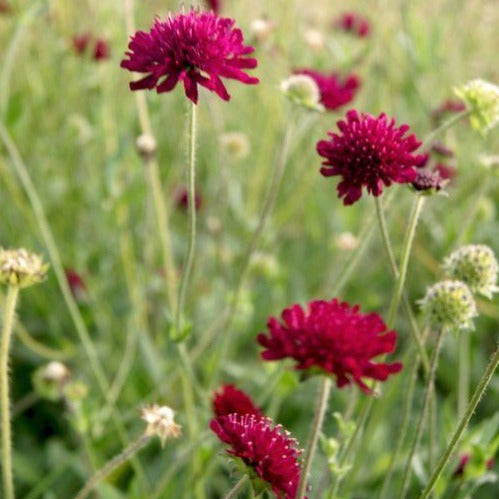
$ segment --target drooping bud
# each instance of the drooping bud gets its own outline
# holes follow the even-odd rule
[[[456,95],[462,99],[468,106],[471,112],[470,117],[470,121],[473,128],[483,134],[485,134],[499,122],[499,87],[491,83],[481,79],[476,79],[454,89]]]
[[[438,283],[428,289],[426,295],[420,302],[421,307],[430,325],[437,329],[447,329],[451,330],[470,329],[474,329],[472,319],[477,316],[476,305],[469,287],[464,283],[460,281],[445,280]]]
[[[48,268],[48,264],[44,262],[42,257],[34,253],[31,253],[24,249],[10,250],[6,250],[0,247],[0,283],[4,283],[22,288],[36,284],[45,280]]]
[[[491,248],[485,245],[470,245],[459,248],[444,260],[444,268],[447,274],[450,278],[459,280],[467,284],[472,291],[483,295],[490,299],[494,293],[499,291],[499,289],[496,284],[499,270],[499,266],[496,258]]]

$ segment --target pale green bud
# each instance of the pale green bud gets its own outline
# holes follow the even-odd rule
[[[456,95],[464,101],[468,106],[471,112],[470,117],[470,121],[473,128],[483,134],[486,133],[499,122],[499,87],[491,83],[481,79],[475,79],[462,86],[454,88]]]
[[[301,74],[291,76],[285,80],[282,81],[280,87],[285,96],[295,103],[312,110],[323,111],[324,109],[320,101],[320,91],[315,81],[309,76]]]
[[[499,266],[496,258],[491,248],[485,245],[469,245],[458,249],[445,259],[444,266],[446,273],[450,278],[459,280],[467,284],[471,291],[484,295],[488,298],[492,298],[493,293],[499,291],[499,289],[496,285],[499,270]]]
[[[22,288],[36,284],[45,280],[48,266],[38,254],[31,253],[24,249],[8,250],[0,248],[0,283],[4,283]]]
[[[465,283],[458,281],[447,280],[439,282],[427,290],[425,297],[420,302],[421,307],[430,325],[436,329],[448,329],[452,330],[467,329],[474,329],[472,319],[477,316],[476,306],[470,289]]]

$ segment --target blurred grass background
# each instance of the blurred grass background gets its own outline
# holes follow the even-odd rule
[[[0,118],[14,140],[36,186],[66,267],[76,269],[85,280],[90,301],[80,307],[110,381],[123,366],[130,370],[114,404],[132,437],[143,428],[136,411],[145,402],[162,401],[177,410],[179,422],[184,423],[175,347],[168,341],[169,315],[163,302],[161,262],[151,203],[135,141],[140,132],[134,97],[127,87],[132,75],[118,67],[127,45],[124,1],[18,0],[9,14],[0,14]],[[187,304],[193,327],[187,348],[198,353],[196,372],[204,380],[213,345],[200,348],[227,307],[270,180],[290,107],[279,91],[279,82],[297,67],[357,72],[363,83],[352,107],[375,114],[383,112],[410,126],[421,139],[434,128],[430,111],[452,95],[452,87],[477,76],[498,83],[497,49],[499,41],[499,6],[495,0],[329,1],[276,0],[255,2],[228,2],[222,13],[234,18],[250,41],[250,21],[264,15],[277,26],[266,44],[256,44],[258,87],[228,83],[232,99],[228,104],[203,91],[199,107],[198,188],[204,202],[198,220],[199,233],[194,279]],[[366,196],[352,207],[343,207],[335,192],[336,181],[321,178],[315,145],[344,113],[299,114],[281,191],[244,290],[233,327],[229,358],[223,362],[223,381],[235,383],[259,400],[277,366],[260,362],[255,337],[265,326],[266,319],[292,303],[327,297],[351,252],[339,248],[336,239],[343,232],[359,233],[373,211],[373,200]],[[76,378],[88,386],[79,426],[68,422],[67,411],[61,403],[38,400],[13,420],[16,486],[20,497],[71,497],[89,474],[122,448],[108,417],[99,418],[104,403],[52,274],[46,283],[23,293],[17,314],[35,340],[60,352]],[[407,292],[413,304],[441,275],[440,262],[459,243],[484,243],[499,251],[497,170],[480,165],[479,154],[499,154],[497,129],[483,140],[462,123],[440,139],[454,151],[458,175],[445,196],[434,196],[427,202],[409,269]],[[175,204],[175,192],[185,181],[187,104],[182,89],[170,93],[146,95],[158,148],[165,199],[169,204],[176,262],[179,269],[186,249],[187,217]],[[369,428],[360,469],[344,490],[345,497],[371,497],[383,479],[402,402],[404,375],[386,385],[388,398],[376,428]],[[0,147],[0,190],[3,202],[0,244],[5,247],[26,247],[47,254],[31,209],[4,147]],[[380,240],[376,235],[340,297],[361,305],[363,310],[386,314],[393,285]],[[300,383],[293,372],[280,374],[264,408],[305,445],[317,380]],[[190,497],[186,474],[185,440],[169,443],[163,451],[154,443],[139,455],[152,489],[160,483],[159,497]],[[456,421],[456,376],[458,352],[457,338],[447,338],[439,369],[438,449],[442,449]],[[497,341],[498,300],[480,301],[475,333],[470,334],[471,387],[475,386]],[[15,406],[33,392],[32,375],[48,359],[16,338],[12,355],[12,386]],[[212,435],[206,433],[200,445],[207,464],[204,478],[211,497],[221,497],[233,481]],[[387,213],[392,241],[399,251],[412,198],[408,188],[398,187]],[[331,21],[345,10],[356,10],[372,20],[372,35],[360,41],[331,30]],[[130,467],[125,465],[98,490],[101,497],[146,497]],[[85,31],[109,41],[110,58],[99,62],[74,53],[71,37]],[[181,3],[169,1],[144,1],[135,3],[136,28],[148,30],[154,15],[164,16]],[[246,158],[234,161],[221,153],[219,135],[235,131],[246,133],[252,148]],[[497,409],[499,385],[495,378],[472,423],[490,418]],[[145,309],[147,331],[139,327],[126,272],[133,271]],[[343,412],[355,390],[332,391],[331,410]],[[398,352],[404,352],[410,343],[405,317],[400,313],[396,326],[400,339]],[[312,28],[320,31],[326,43],[319,49],[308,46],[304,34]],[[210,416],[209,396],[199,403],[199,418],[207,429]],[[316,459],[313,483],[318,484],[327,465],[323,456]],[[481,497],[494,497],[494,484],[481,487]],[[327,418],[325,433],[332,436],[336,430],[334,418]],[[176,464],[170,480],[160,480]]]

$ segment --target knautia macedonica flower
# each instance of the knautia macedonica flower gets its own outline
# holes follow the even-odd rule
[[[494,292],[498,292],[497,281],[499,266],[496,258],[491,248],[485,245],[468,245],[458,249],[445,259],[444,264],[444,268],[448,277],[464,282],[474,292],[479,293],[491,299]]]
[[[263,416],[261,410],[257,407],[249,396],[243,391],[230,384],[227,384],[222,386],[219,390],[214,393],[213,402],[213,411],[216,417],[232,414],[237,414],[241,415],[248,414],[252,414],[256,416]]]
[[[180,436],[182,432],[181,426],[174,422],[174,412],[170,407],[153,404],[142,409],[140,414],[142,418],[147,424],[145,432],[147,435],[160,437],[159,438],[163,447],[167,439],[176,438]]]
[[[278,498],[291,499],[295,498],[300,478],[300,465],[298,459],[301,452],[298,448],[298,442],[289,436],[288,432],[283,430],[281,425],[274,426],[271,418],[264,418],[250,414],[243,415],[237,414],[233,414],[213,419],[210,424],[210,428],[220,440],[231,447],[226,452],[244,464],[256,491],[260,492],[263,488],[270,488]]]
[[[312,78],[318,86],[320,95],[320,103],[329,111],[335,110],[351,102],[360,86],[360,82],[357,76],[352,75],[342,78],[337,73],[325,74],[309,69],[300,69],[295,73],[307,75]]]
[[[247,74],[242,70],[256,68],[257,60],[246,56],[254,51],[253,47],[244,45],[242,32],[234,26],[234,20],[217,16],[214,12],[202,12],[192,10],[186,13],[170,14],[164,22],[156,18],[150,32],[138,31],[132,36],[126,58],[121,63],[121,67],[139,73],[148,73],[145,77],[129,84],[132,90],[149,89],[155,88],[158,93],[171,91],[179,81],[183,83],[186,95],[195,104],[198,100],[198,84],[216,93],[224,100],[229,100],[230,96],[220,78],[234,79],[247,84],[256,84],[260,80]]]
[[[499,86],[493,84],[484,80],[479,79],[475,79],[466,84],[454,89],[457,96],[461,98],[471,110],[470,121],[473,128],[483,134],[487,132],[499,122]]]
[[[43,281],[46,277],[48,266],[39,255],[29,252],[25,249],[7,250],[0,248],[0,283],[4,283],[17,286],[21,288],[27,287]]]
[[[472,319],[477,316],[476,305],[469,287],[464,282],[453,280],[446,280],[437,283],[428,289],[424,298],[419,302],[423,312],[429,324],[436,329],[447,329],[456,331],[462,329],[474,329]]]
[[[343,197],[343,203],[348,206],[354,203],[362,196],[362,189],[365,185],[368,192],[378,197],[382,192],[382,185],[389,186],[394,182],[401,183],[413,182],[417,176],[416,167],[420,166],[426,159],[426,155],[414,155],[413,153],[421,144],[414,134],[404,136],[410,127],[405,124],[396,128],[394,119],[388,120],[385,113],[376,118],[368,114],[363,113],[359,114],[356,110],[349,110],[346,116],[346,120],[336,122],[341,134],[330,132],[330,140],[320,140],[317,145],[317,151],[325,160],[321,169],[321,174],[326,177],[339,175],[343,178],[337,187],[339,198]]]
[[[361,38],[367,37],[370,32],[370,24],[368,19],[354,12],[346,12],[339,16],[334,22],[333,26],[342,30],[346,32],[357,36]]]
[[[320,103],[320,93],[319,88],[314,79],[307,75],[299,74],[295,74],[282,81],[280,85],[281,90],[285,96],[293,102],[306,108],[319,111],[323,110],[323,106]]]
[[[317,373],[336,376],[336,386],[341,387],[354,382],[365,392],[371,393],[369,387],[364,383],[363,378],[370,378],[384,382],[391,374],[399,372],[402,368],[402,364],[398,362],[390,364],[372,362],[375,357],[393,352],[395,348],[397,335],[395,331],[387,331],[387,327],[379,315],[375,313],[361,314],[358,306],[351,307],[348,303],[333,299],[329,301],[320,300],[309,302],[307,310],[296,304],[284,310],[281,315],[282,321],[272,316],[267,322],[268,336],[262,333],[258,335],[257,340],[265,349],[261,355],[264,360],[275,360],[290,358],[296,360],[295,369],[306,370],[311,374]]]

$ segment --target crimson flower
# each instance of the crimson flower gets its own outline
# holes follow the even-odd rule
[[[82,302],[86,300],[87,290],[85,282],[81,275],[73,269],[68,268],[64,270],[67,282],[74,297],[77,302]]]
[[[244,415],[236,414],[232,414],[213,419],[210,424],[211,429],[221,441],[231,446],[226,452],[236,458],[240,458],[250,469],[250,476],[257,477],[267,483],[278,498],[285,499],[295,499],[301,471],[298,459],[301,452],[298,448],[298,442],[289,436],[288,432],[282,430],[282,425],[272,426],[273,422],[270,418],[264,418],[249,414]]]
[[[86,50],[90,42],[92,37],[89,33],[79,33],[81,34],[74,35],[72,39],[72,44],[74,49],[76,53],[80,55],[84,53]]]
[[[217,94],[224,100],[229,100],[230,96],[220,77],[231,78],[247,84],[256,84],[259,80],[246,74],[243,70],[257,67],[257,59],[245,57],[254,51],[253,47],[244,45],[242,32],[234,26],[234,20],[217,16],[214,12],[202,12],[192,10],[187,13],[169,15],[165,21],[156,18],[150,32],[137,31],[131,38],[126,55],[128,59],[121,60],[121,67],[132,71],[148,74],[143,78],[130,84],[131,90],[148,89],[155,89],[159,93],[171,91],[179,81],[183,83],[186,95],[195,105],[198,100],[198,84]]]
[[[341,134],[329,132],[330,140],[322,140],[317,143],[317,151],[319,155],[325,158],[320,173],[326,177],[338,175],[342,177],[342,181],[338,184],[337,189],[339,197],[344,197],[343,202],[346,206],[356,202],[362,196],[362,187],[366,186],[368,192],[378,197],[382,192],[382,185],[389,186],[394,182],[401,183],[413,182],[417,176],[416,168],[426,159],[426,155],[415,155],[411,154],[421,145],[413,133],[405,138],[405,133],[409,130],[409,126],[405,124],[397,128],[394,119],[388,120],[384,113],[376,118],[368,114],[363,113],[359,115],[356,110],[349,110],[346,116],[346,120],[341,120],[336,123]]]
[[[360,81],[356,75],[350,75],[342,80],[335,72],[328,75],[309,69],[302,69],[295,72],[298,74],[303,74],[312,78],[318,86],[320,94],[320,101],[327,110],[335,110],[344,105],[351,102],[360,85]]]
[[[368,19],[354,12],[345,12],[334,22],[334,26],[339,28],[346,32],[353,34],[361,38],[367,37],[371,33],[370,24]]]
[[[450,181],[454,179],[457,173],[457,171],[455,167],[446,165],[442,163],[438,162],[435,166],[434,168],[438,173],[443,180],[447,180]]]
[[[243,391],[238,389],[229,383],[221,387],[218,391],[214,393],[213,402],[213,411],[217,418],[218,417],[236,413],[240,415],[248,414],[252,414],[256,416],[263,416],[261,410],[256,406],[248,395]]]
[[[402,363],[374,363],[371,359],[379,355],[394,352],[397,335],[395,331],[387,331],[387,327],[379,315],[375,313],[361,314],[357,305],[350,308],[348,303],[334,299],[330,301],[313,301],[308,304],[308,310],[304,310],[300,305],[293,305],[282,312],[282,322],[273,316],[267,321],[268,337],[263,333],[258,335],[257,340],[266,349],[261,353],[263,360],[277,360],[290,357],[296,361],[295,369],[336,375],[336,385],[341,388],[354,381],[365,393],[371,393],[370,389],[361,379],[366,377],[385,382],[389,375],[402,370]]]
[[[109,58],[110,56],[109,44],[108,43],[105,39],[99,38],[98,38],[95,43],[93,54],[93,58],[97,61],[101,61]]]
[[[220,0],[206,0],[206,2],[208,6],[214,13],[218,14],[220,11],[221,7],[220,2],[221,4]]]
[[[175,195],[175,203],[177,207],[182,209],[187,210],[189,204],[189,200],[187,188],[185,186],[181,186],[177,191]],[[202,207],[203,203],[203,199],[200,193],[195,189],[194,204],[196,211]]]

